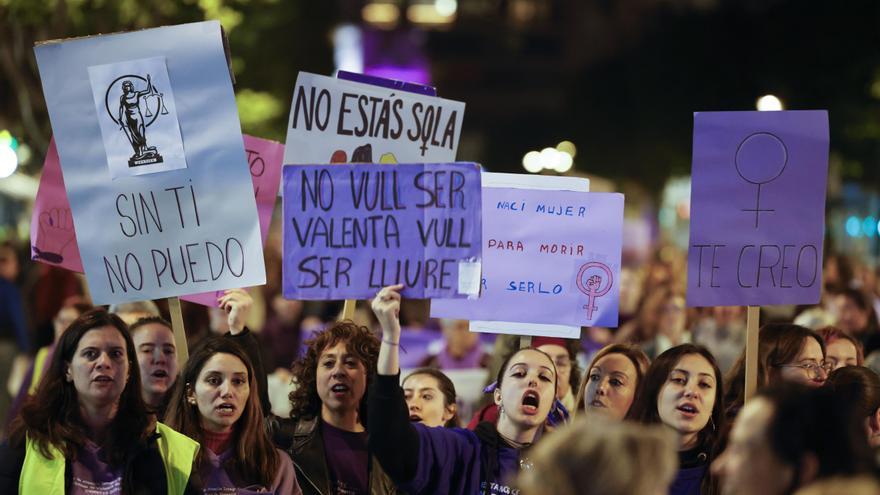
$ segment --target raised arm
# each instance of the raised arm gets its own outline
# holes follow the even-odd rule
[[[244,289],[231,289],[224,291],[223,295],[218,298],[218,304],[227,314],[227,321],[229,328],[229,333],[224,336],[237,342],[245,351],[253,364],[254,372],[259,389],[258,391],[264,415],[269,415],[271,411],[271,403],[269,399],[267,377],[262,360],[259,343],[253,333],[248,330],[245,324],[254,301]]]
[[[382,336],[377,365],[377,371],[379,375],[399,375],[399,346],[401,327],[400,329],[399,315],[401,296],[399,292],[404,286],[399,284],[386,287],[380,290],[372,302],[372,308],[382,328]]]

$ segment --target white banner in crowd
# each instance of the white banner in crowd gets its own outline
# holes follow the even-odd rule
[[[266,283],[256,205],[219,23],[212,21],[117,34],[48,42],[38,45],[35,50],[69,199],[82,260],[94,303],[101,304],[176,296]]]
[[[293,93],[287,133],[284,164],[371,163],[445,163],[454,162],[465,111],[465,103],[401,90],[300,72]]]

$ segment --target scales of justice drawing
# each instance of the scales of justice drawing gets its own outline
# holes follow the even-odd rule
[[[164,94],[158,91],[154,85],[149,74],[144,78],[138,75],[128,74],[116,78],[109,86],[105,95],[105,107],[109,116],[119,127],[132,147],[133,153],[128,162],[128,167],[133,167],[163,163],[163,158],[155,146],[149,146],[146,129],[156,122],[160,115],[169,115],[164,103]]]

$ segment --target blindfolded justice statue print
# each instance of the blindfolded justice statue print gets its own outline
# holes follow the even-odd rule
[[[173,92],[163,56],[90,67],[89,71],[96,108],[112,177],[139,175],[177,169],[186,167]]]

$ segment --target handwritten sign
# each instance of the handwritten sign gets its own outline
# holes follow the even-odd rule
[[[483,189],[483,245],[484,267],[481,296],[478,300],[455,301],[443,300],[432,301],[431,316],[463,319],[581,326],[616,326],[618,317],[619,281],[624,197],[617,193],[592,193],[568,191],[550,191],[493,187]]]
[[[372,164],[283,166],[283,290],[285,299],[347,299],[370,298],[382,287],[398,283],[405,284],[404,296],[418,298],[477,296],[479,291],[481,220],[480,174],[478,165],[466,163],[436,164],[376,165]]]
[[[83,269],[70,210],[70,205],[65,188],[56,146],[52,138],[47,151],[33,211],[31,226],[32,260],[82,273]],[[280,180],[283,145],[274,141],[243,135],[245,148],[258,210],[262,243],[266,242]],[[216,306],[217,292],[182,296],[184,300],[210,306]]]
[[[79,243],[80,253],[93,300],[99,304],[158,298],[262,284],[266,281],[257,215],[219,23],[206,22],[39,44],[35,51]],[[174,96],[186,167],[142,175],[111,176],[99,119],[107,117],[97,113],[88,67],[163,57]],[[143,155],[152,155],[151,145],[139,148]],[[146,133],[147,139],[165,143],[154,134]],[[139,167],[138,158],[126,166]]]
[[[464,103],[410,92],[404,88],[391,88],[300,72],[293,94],[289,119],[284,164],[341,163],[444,163],[454,161],[462,125],[465,107]]]
[[[828,167],[829,131],[827,111],[778,111],[774,112],[712,112],[695,114],[687,302],[689,306],[801,304],[816,304],[820,296],[826,186]]]

